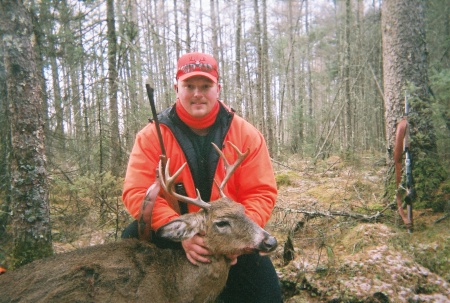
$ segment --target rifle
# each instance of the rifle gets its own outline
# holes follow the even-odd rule
[[[151,230],[152,212],[155,201],[160,192],[160,182],[161,174],[164,175],[165,168],[167,164],[167,157],[159,122],[156,110],[154,98],[154,89],[146,82],[146,87],[153,118],[155,124],[161,151],[160,159],[162,172],[156,167],[156,181],[151,185],[147,191],[140,209],[140,213],[138,217],[138,229],[139,239],[144,240],[151,240],[152,235]],[[177,200],[169,195],[164,195],[164,197],[176,212],[180,214],[180,207]]]
[[[159,122],[157,115],[154,98],[154,89],[149,85],[151,84],[146,83],[146,88],[149,101],[151,108],[153,119],[155,123],[156,128],[161,150],[160,160],[162,161],[162,166],[163,170],[164,170],[167,163],[167,158],[163,140],[160,127]]]
[[[394,161],[396,177],[396,196],[398,211],[408,229],[408,232],[412,232],[413,220],[412,204],[415,198],[415,193],[412,172],[412,158],[410,149],[408,116],[409,112],[409,106],[407,96],[405,92],[405,112],[402,119],[397,125],[394,150]],[[402,164],[403,154],[405,154],[405,188],[401,183]],[[405,216],[403,209],[406,204],[407,213]],[[405,203],[402,202],[403,198]]]

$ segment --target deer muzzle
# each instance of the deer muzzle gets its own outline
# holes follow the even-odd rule
[[[275,250],[278,244],[276,238],[268,234],[267,234],[263,241],[262,240],[257,248],[260,254],[261,255],[265,255]]]

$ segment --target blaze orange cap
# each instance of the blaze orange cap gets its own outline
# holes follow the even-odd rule
[[[188,53],[181,56],[178,61],[176,79],[182,81],[195,76],[203,76],[208,78],[217,84],[219,78],[218,71],[217,61],[211,55],[203,53],[194,52],[192,53]]]

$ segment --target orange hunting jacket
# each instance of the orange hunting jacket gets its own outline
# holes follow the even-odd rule
[[[250,153],[233,174],[224,188],[225,195],[244,206],[247,215],[262,228],[269,219],[275,203],[277,192],[275,178],[266,143],[262,135],[254,126],[235,114],[220,101],[222,116],[227,116],[219,121],[225,125],[222,143],[218,145],[231,165],[237,158],[236,152],[228,142],[234,143],[243,153],[249,148]],[[141,205],[147,190],[155,181],[155,176],[161,150],[156,130],[155,123],[150,123],[138,133],[130,156],[124,184],[123,199],[125,205],[132,216],[138,218]],[[169,169],[172,176],[187,160],[186,154],[181,148],[173,132],[164,121],[173,121],[175,111],[172,107],[159,115],[160,126],[167,157],[170,161]],[[168,202],[160,195],[155,202],[152,215],[152,229],[155,230],[180,215],[169,206]],[[176,183],[182,182],[189,197],[196,197],[196,192],[190,166],[186,165]],[[220,158],[213,177],[219,185],[225,177],[225,168]],[[212,185],[210,202],[220,198],[219,190],[216,185]],[[200,209],[194,205],[188,205],[188,212],[194,212]],[[218,153],[213,148],[211,152]]]

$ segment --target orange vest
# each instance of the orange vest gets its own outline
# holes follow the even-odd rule
[[[237,156],[229,142],[233,143],[243,152],[250,150],[249,156],[244,160],[231,177],[224,188],[225,195],[235,201],[242,204],[245,208],[246,214],[255,222],[262,227],[266,224],[269,219],[276,200],[277,192],[273,169],[265,141],[261,133],[252,125],[237,115],[233,115],[231,123],[223,141],[222,150],[229,163],[235,163]],[[129,212],[134,218],[138,217],[141,205],[147,190],[155,181],[155,172],[161,152],[155,125],[151,122],[138,133],[130,156],[124,184],[123,201]],[[160,123],[163,141],[170,164],[169,170],[171,174],[178,170],[186,161],[185,155],[171,130],[165,125]],[[155,230],[179,216],[162,197],[158,197],[153,208],[152,221],[152,228]],[[178,178],[177,183],[182,182],[189,197],[196,197],[195,185],[188,165],[186,166]],[[226,174],[222,159],[220,159],[213,178],[220,184]],[[219,199],[220,195],[216,185],[212,187],[210,202]],[[194,212],[200,209],[194,205],[188,205],[188,212]],[[228,112],[230,110],[222,104]]]

